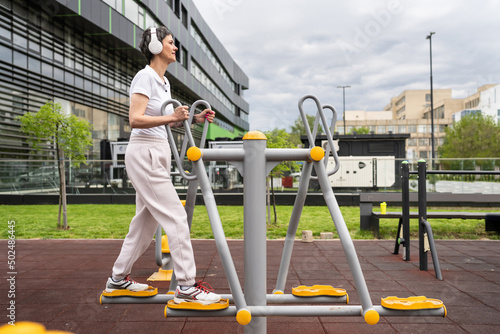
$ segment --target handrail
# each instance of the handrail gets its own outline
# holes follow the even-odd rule
[[[191,132],[190,125],[194,116],[196,108],[199,104],[203,104],[210,109],[212,108],[209,103],[203,100],[199,100],[194,102],[190,109],[189,114],[189,119],[182,122],[185,129],[185,134],[182,145],[181,150],[181,156],[184,157],[186,153],[188,143],[192,146],[196,146]],[[172,149],[171,150],[174,156],[174,158],[178,166],[179,172],[183,178],[189,181],[192,181],[197,179],[196,175],[187,173],[183,170],[182,165],[182,161],[180,158],[174,138],[172,134],[169,124],[165,125],[170,144]],[[161,115],[165,115],[165,109],[169,104],[173,104],[174,108],[181,106],[180,102],[174,99],[168,99],[162,104],[161,109]],[[201,140],[201,145],[204,145],[206,138],[209,123],[208,120],[205,120],[204,127]]]
[[[314,147],[317,134],[319,120],[318,119],[318,115],[321,120],[323,127],[325,131],[328,142],[326,153],[325,166],[326,166],[328,161],[329,151],[331,150],[335,162],[335,166],[333,170],[327,171],[327,175],[330,176],[337,172],[340,167],[340,162],[337,153],[334,148],[332,133],[334,129],[337,118],[337,114],[336,110],[333,106],[329,105],[321,105],[319,100],[316,96],[312,95],[306,95],[299,99],[298,106],[299,110],[304,126],[309,143],[310,148]],[[313,128],[313,132],[311,133],[307,119],[306,115],[303,109],[303,104],[306,99],[311,99],[316,103],[317,111],[315,121]],[[332,123],[329,129],[326,118],[323,109],[330,109],[333,113]],[[311,176],[311,180],[317,180],[317,176]]]

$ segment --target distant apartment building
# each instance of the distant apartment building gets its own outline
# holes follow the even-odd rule
[[[371,132],[377,134],[410,134],[406,144],[407,159],[427,159],[432,157],[432,132],[431,121],[430,90],[406,90],[396,97],[393,97],[383,111],[346,111],[345,119],[345,130],[346,135],[360,128],[367,128]],[[495,117],[498,123],[500,119],[500,94],[500,85],[489,84],[478,88],[477,92],[465,98],[452,98],[452,89],[433,89],[434,131],[435,156],[437,157],[437,147],[443,144],[446,127],[452,125],[454,121],[458,121],[460,117],[469,113],[478,112]],[[338,121],[336,131],[340,134],[344,134],[344,121]]]

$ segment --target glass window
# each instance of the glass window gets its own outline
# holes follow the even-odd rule
[[[52,50],[51,50],[46,47],[42,46],[42,57],[49,58],[47,59],[51,59],[53,58],[53,54]]]
[[[108,123],[108,118],[107,113],[101,110],[93,108],[93,113],[92,119],[93,127],[93,138],[101,140],[102,139],[107,139]]]
[[[40,44],[35,42],[36,41],[30,40],[29,41],[29,49],[37,53],[40,53]]]
[[[418,138],[418,142],[419,146],[426,146],[428,144],[428,140],[430,139],[426,138]]]
[[[52,70],[52,65],[48,64],[44,62],[42,62],[42,75],[52,78],[53,75]]]
[[[40,73],[41,67],[40,60],[30,57],[28,59],[28,69],[31,71],[38,73]]]
[[[28,68],[27,67],[27,57],[25,54],[18,52],[14,51],[14,65],[18,66],[24,69]]]
[[[377,128],[377,132],[378,134],[382,134],[386,132],[385,129],[386,128],[385,125],[378,125]]]
[[[387,132],[395,133],[395,126],[389,125],[387,127]]]
[[[65,72],[65,83],[72,86],[74,85],[74,74],[73,74],[69,72]]]
[[[138,17],[139,9],[140,9],[137,3],[136,3],[132,0],[124,0],[124,16],[137,25],[141,27],[143,26],[138,23]]]
[[[76,116],[87,120],[91,122],[92,120],[92,109],[89,107],[76,103],[75,102],[73,113]]]
[[[64,59],[63,55],[57,52],[54,52],[54,60],[58,62],[63,63]]]
[[[417,139],[415,138],[409,138],[407,144],[408,142],[408,146],[417,146]]]
[[[427,129],[427,125],[418,125],[418,133],[426,133]]]
[[[23,48],[27,48],[27,42],[28,42],[26,38],[22,36],[15,33],[14,34],[14,41],[13,39],[14,44],[15,44]]]
[[[56,66],[54,66],[54,79],[64,82],[64,71],[58,67]]]
[[[415,125],[408,125],[408,133],[416,133],[417,131],[417,126]]]
[[[12,63],[12,51],[11,49],[4,46],[0,44],[0,58],[3,60],[7,61],[8,63]]]
[[[11,31],[5,28],[0,25],[0,38],[2,38],[6,39],[10,41],[11,39]]]
[[[398,133],[406,133],[406,125],[398,125]]]
[[[108,138],[110,141],[114,141],[118,139],[120,135],[120,117],[114,114],[110,113],[108,113]]]
[[[83,89],[84,83],[83,78],[77,75],[76,77],[75,75],[75,87],[80,88],[78,89]]]

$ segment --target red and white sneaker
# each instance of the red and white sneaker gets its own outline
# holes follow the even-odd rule
[[[193,286],[183,291],[180,286],[177,286],[175,293],[174,300],[175,304],[180,304],[182,302],[192,302],[199,303],[203,305],[208,305],[218,303],[221,299],[220,295],[214,293],[213,290],[209,284],[205,282],[199,281]]]
[[[129,274],[126,277],[118,281],[116,281],[111,277],[108,278],[105,291],[109,293],[110,293],[116,290],[128,290],[134,292],[142,291],[146,291],[149,289],[149,285],[147,284],[138,283],[135,281],[129,278]]]

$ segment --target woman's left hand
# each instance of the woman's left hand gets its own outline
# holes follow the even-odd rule
[[[196,124],[197,123],[201,123],[205,122],[205,118],[210,123],[212,123],[214,118],[215,118],[215,112],[209,109],[205,109],[204,111],[194,116]]]

